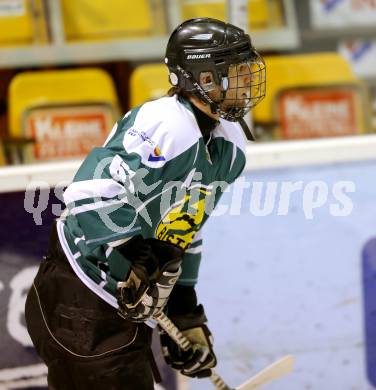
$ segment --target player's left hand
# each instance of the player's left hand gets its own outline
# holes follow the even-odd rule
[[[174,368],[180,371],[183,375],[200,378],[211,376],[211,368],[215,367],[217,362],[215,354],[213,350],[213,340],[212,335],[206,324],[207,320],[202,305],[198,305],[194,312],[183,315],[171,315],[170,318],[183,334],[192,343],[192,347],[189,351],[184,351],[162,330],[160,330],[160,335],[163,354],[166,362]]]

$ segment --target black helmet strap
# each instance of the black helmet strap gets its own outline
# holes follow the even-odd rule
[[[191,83],[197,92],[198,92],[202,99],[204,99],[210,106],[212,113],[215,114],[219,112],[219,108],[218,104],[211,99],[198,82],[194,79],[192,75],[184,70],[180,65],[177,65],[177,69],[182,76]]]
[[[255,141],[255,138],[251,130],[248,126],[243,117],[242,117],[238,119],[238,121],[240,125],[241,126],[243,131],[246,136],[246,138],[250,141]]]

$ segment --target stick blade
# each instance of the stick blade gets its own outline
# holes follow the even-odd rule
[[[244,383],[238,387],[236,387],[236,390],[253,390],[257,389],[262,386],[273,381],[292,371],[294,363],[294,359],[292,355],[286,355],[261,371],[257,374]]]

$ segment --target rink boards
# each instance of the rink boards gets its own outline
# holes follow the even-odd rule
[[[295,373],[266,388],[273,390],[299,390],[303,389],[338,390],[370,390],[376,388],[376,323],[375,319],[376,269],[376,245],[372,240],[376,235],[376,186],[375,182],[376,160],[334,164],[330,163],[286,168],[251,168],[245,172],[244,179],[250,186],[244,189],[242,199],[234,201],[234,191],[230,188],[221,201],[222,214],[211,218],[204,229],[204,253],[198,288],[200,300],[205,304],[210,326],[213,332],[219,361],[218,370],[231,385],[240,384],[250,376],[282,355],[292,353],[296,358]],[[46,244],[51,219],[61,211],[60,192],[54,190],[56,182],[67,181],[77,167],[77,162],[69,166],[56,164],[48,169],[47,173],[41,168],[37,175],[21,170],[5,181],[0,177],[0,202],[2,209],[0,232],[0,293],[1,321],[0,388],[6,380],[22,388],[43,383],[45,370],[32,349],[24,325],[23,310],[24,298]],[[25,211],[25,189],[28,181],[46,178],[48,182],[55,175],[49,190],[48,204],[37,212]],[[355,191],[346,193],[353,206],[350,215],[340,217],[331,215],[334,205],[344,206],[332,192],[339,181],[353,182]],[[284,196],[282,189],[286,182],[302,183],[302,189],[292,193],[287,211],[281,200]],[[305,205],[307,194],[324,191],[329,191],[311,211]],[[210,384],[205,380],[190,382],[190,389],[208,389]],[[256,204],[258,190],[260,195],[260,204]],[[174,385],[166,385],[165,389],[172,389]],[[37,225],[34,219],[42,223]]]

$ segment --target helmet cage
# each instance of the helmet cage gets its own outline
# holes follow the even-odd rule
[[[221,118],[231,121],[237,121],[245,115],[250,109],[254,107],[265,97],[266,77],[266,71],[265,64],[259,53],[255,50],[251,44],[248,35],[247,37],[236,44],[225,50],[215,48],[185,49],[183,52],[183,58],[175,58],[171,62],[170,58],[166,57],[166,63],[169,69],[170,75],[170,82],[188,92],[194,93],[200,99],[209,104],[213,113],[219,113]],[[239,81],[244,75],[235,74],[229,77],[229,72],[230,68],[243,63],[247,63],[249,71],[250,84],[246,93],[249,97],[245,99],[240,99],[237,92],[238,88],[244,89]],[[199,84],[201,74],[205,72],[211,72],[215,83],[215,87],[219,87],[221,92],[221,98],[214,100],[209,96],[210,90]],[[241,100],[245,100],[245,104]]]
[[[255,56],[250,60],[236,64],[230,65],[226,83],[227,87],[224,91],[223,86],[223,82],[221,83],[222,93],[222,98],[219,104],[219,113],[222,118],[232,121],[236,121],[243,117],[265,97],[266,81],[266,69],[265,64],[261,56],[256,52],[254,52]],[[242,69],[241,73],[238,69]]]

